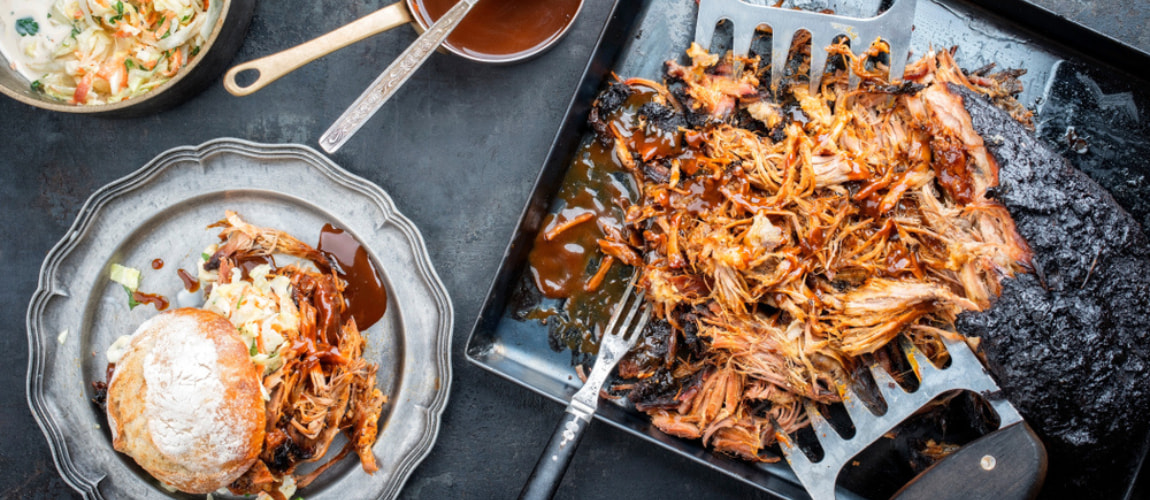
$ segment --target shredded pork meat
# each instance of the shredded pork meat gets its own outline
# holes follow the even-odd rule
[[[837,388],[869,357],[902,335],[930,354],[940,353],[939,335],[957,335],[953,325],[959,312],[984,310],[1001,291],[1001,281],[1029,268],[1030,251],[1004,207],[990,196],[998,181],[997,166],[948,83],[964,86],[1004,104],[1022,122],[1031,118],[1012,98],[1020,89],[1010,74],[962,73],[949,51],[934,52],[908,66],[904,82],[888,83],[879,70],[841,44],[829,48],[846,66],[824,78],[819,95],[810,95],[806,82],[793,81],[776,101],[762,82],[769,71],[756,57],[717,56],[692,45],[690,66],[668,61],[665,83],[625,79],[611,97],[645,94],[650,102],[636,118],[598,105],[591,124],[639,186],[639,199],[626,208],[626,228],[600,242],[601,251],[619,262],[642,265],[640,282],[659,317],[673,327],[667,353],[653,363],[627,367],[631,400],[665,433],[699,439],[718,450],[752,460],[778,459],[762,452],[781,432],[791,433],[807,424],[803,401],[827,404],[840,400]],[[652,104],[690,124],[673,130],[649,118]],[[646,139],[662,133],[675,136],[671,147],[652,148]],[[848,89],[848,70],[861,75],[860,89]],[[872,59],[886,48],[878,43],[869,52]]]
[[[228,488],[235,494],[259,494],[277,498],[284,497],[281,487],[289,476],[295,487],[304,487],[353,450],[358,456],[364,471],[371,473],[378,470],[372,448],[377,436],[378,422],[386,396],[375,386],[378,366],[362,359],[365,342],[353,318],[345,313],[344,283],[324,254],[282,231],[254,226],[242,220],[236,213],[229,211],[226,218],[214,225],[222,228],[221,237],[224,242],[210,259],[210,266],[226,277],[245,260],[277,254],[285,254],[310,260],[316,267],[292,265],[270,271],[290,278],[292,299],[300,318],[298,331],[286,331],[286,340],[279,354],[283,359],[283,365],[264,377],[263,384],[268,395],[266,437],[260,458],[247,473]],[[298,465],[323,459],[335,437],[342,432],[349,440],[338,454],[307,474],[295,474]]]

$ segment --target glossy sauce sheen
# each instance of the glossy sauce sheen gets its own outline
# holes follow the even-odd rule
[[[355,319],[357,327],[362,331],[376,323],[385,313],[387,302],[387,295],[381,279],[365,248],[349,233],[326,223],[321,232],[317,249],[334,262],[337,267],[337,273],[347,284],[343,294],[347,304],[347,312]]]
[[[584,148],[568,173],[567,179],[557,198],[563,204],[558,213],[547,216],[529,255],[530,270],[538,288],[547,298],[569,298],[583,293],[585,280],[597,270],[601,255],[597,241],[606,237],[603,225],[621,229],[624,215],[618,208],[620,200],[628,199],[627,188],[605,169],[596,166],[611,162],[610,152],[594,142]],[[586,213],[593,214],[592,219],[570,227],[548,241],[545,236],[557,226]]]
[[[480,0],[471,10],[460,24],[447,39],[447,44],[463,53],[487,59],[511,59],[544,45],[559,37],[574,18],[583,0]],[[456,4],[456,0],[417,0],[414,5],[418,15],[425,20],[437,20]]]
[[[152,269],[157,270],[161,269],[164,265],[164,261],[161,259],[157,258],[157,259],[152,260],[151,265]]]
[[[556,199],[558,206],[545,220],[529,255],[529,270],[539,290],[548,298],[578,300],[587,293],[584,289],[585,280],[597,270],[602,253],[596,241],[606,237],[605,226],[623,232],[625,215],[620,207],[629,206],[636,191],[631,174],[623,168],[613,148],[593,140],[581,147],[566,175]],[[607,121],[618,122],[617,130],[628,131],[639,107],[653,98],[653,93],[639,91],[630,96],[625,105],[607,117]],[[675,148],[678,137],[661,137],[656,133],[649,137],[633,138],[639,147],[635,148],[641,155],[648,149],[668,150]],[[591,213],[595,218],[561,231],[554,239],[549,240],[544,237],[556,227],[585,213]]]
[[[241,269],[243,280],[251,280],[250,273],[255,267],[267,264],[273,272],[277,268],[273,256],[251,255],[241,255],[236,258],[235,266]]]
[[[155,307],[159,311],[163,311],[169,306],[169,302],[166,297],[158,294],[153,294],[136,291],[132,293],[132,297],[137,303],[144,304],[149,304]]]
[[[580,342],[567,341],[568,347],[586,353],[597,352],[598,338],[591,333],[596,326],[601,331],[622,294],[632,272],[632,268],[616,260],[598,288],[589,291],[585,286],[605,260],[597,240],[607,238],[605,228],[621,233],[625,231],[623,207],[632,205],[638,191],[632,174],[623,167],[614,148],[592,140],[581,147],[563,181],[551,214],[547,216],[528,256],[528,271],[536,286],[546,298],[562,300],[562,310],[541,309],[531,315],[533,319],[560,322],[560,331],[575,328],[586,332]],[[685,173],[694,173],[697,169],[694,153],[683,145],[702,140],[679,132],[671,133],[650,129],[630,135],[639,108],[656,97],[653,90],[637,86],[624,105],[603,119],[614,124],[628,143],[628,148],[644,158],[653,155],[678,157]],[[691,178],[680,186],[693,200],[692,209],[709,210],[723,198],[716,181]],[[593,219],[571,226],[549,240],[545,237],[557,227],[586,213],[593,214]]]
[[[200,283],[197,278],[183,269],[178,269],[177,273],[183,284],[185,290],[191,293],[198,291],[200,287]]]

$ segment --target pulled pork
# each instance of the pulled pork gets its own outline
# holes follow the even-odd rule
[[[263,451],[255,464],[229,487],[232,493],[282,499],[297,487],[305,487],[353,450],[359,457],[363,470],[369,474],[378,470],[372,448],[376,440],[380,415],[387,398],[376,386],[377,366],[362,359],[365,342],[353,318],[347,313],[343,293],[345,284],[324,254],[282,231],[254,226],[244,221],[234,212],[228,211],[226,219],[212,225],[223,228],[220,236],[224,241],[205,266],[225,277],[252,259],[262,262],[273,254],[285,254],[309,260],[319,269],[296,265],[271,270],[271,274],[289,277],[292,302],[299,317],[298,331],[286,330],[284,343],[278,354],[284,360],[281,367],[264,376],[263,384],[268,397],[266,404],[267,423]],[[334,457],[306,474],[294,474],[300,464],[322,460],[336,436],[342,432],[349,442]]]
[[[820,95],[811,95],[805,82],[791,81],[775,100],[763,84],[770,72],[756,57],[717,56],[692,45],[690,66],[668,61],[665,83],[633,79],[614,84],[592,113],[592,126],[602,144],[609,144],[618,165],[632,174],[640,196],[626,210],[625,228],[600,246],[613,260],[641,265],[640,286],[666,326],[656,353],[637,353],[621,367],[631,399],[664,433],[701,440],[717,450],[752,460],[778,460],[762,451],[774,443],[779,432],[791,433],[807,425],[804,401],[828,404],[840,401],[838,389],[867,358],[883,359],[887,344],[901,335],[935,358],[944,355],[938,336],[957,336],[953,323],[959,313],[986,309],[1001,290],[1001,281],[1029,268],[1030,251],[1004,206],[992,198],[999,171],[950,84],[961,85],[1005,104],[1021,122],[1031,118],[1012,98],[1020,89],[1011,74],[962,73],[949,51],[935,52],[910,65],[903,82],[890,83],[867,61],[886,49],[878,43],[862,58],[841,44],[829,48],[845,68],[823,78]],[[651,147],[650,137],[672,135],[671,146]],[[623,112],[623,99],[644,101],[638,112]],[[847,70],[862,76],[861,88],[849,90]]]

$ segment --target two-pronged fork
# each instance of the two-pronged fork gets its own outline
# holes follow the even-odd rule
[[[590,375],[582,387],[573,397],[520,495],[520,499],[538,500],[552,498],[584,433],[597,409],[601,389],[608,376],[619,362],[635,344],[651,315],[650,308],[645,303],[642,292],[633,293],[640,272],[636,271],[606,327],[600,342],[598,356]]]

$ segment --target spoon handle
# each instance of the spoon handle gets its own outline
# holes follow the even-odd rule
[[[332,125],[321,137],[319,141],[321,148],[328,153],[334,153],[372,117],[378,110],[414,73],[444,41],[462,20],[477,0],[461,0],[430,27],[388,67],[380,75]]]
[[[246,96],[251,94],[302,66],[363,39],[412,21],[406,5],[401,1],[379,10],[320,37],[280,52],[234,66],[225,74],[223,82],[226,90],[234,96]],[[237,80],[237,75],[246,71],[253,71],[258,75],[254,81],[246,85],[241,85]]]

